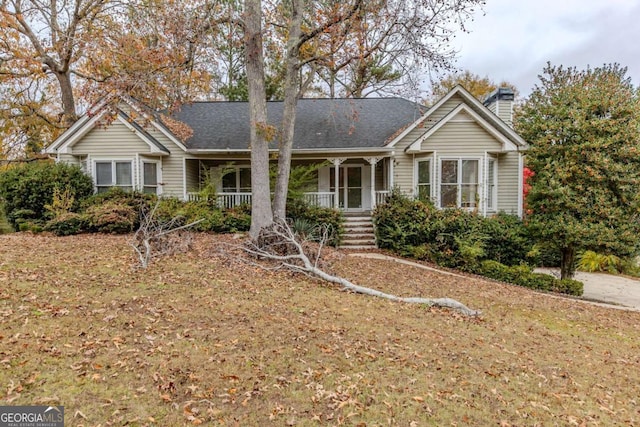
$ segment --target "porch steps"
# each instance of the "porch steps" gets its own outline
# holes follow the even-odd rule
[[[340,247],[344,249],[356,249],[360,250],[365,249],[375,249],[376,247],[373,222],[370,214],[366,213],[361,213],[355,214],[349,213],[345,213],[344,232]]]

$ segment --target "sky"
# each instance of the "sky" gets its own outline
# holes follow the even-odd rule
[[[505,80],[515,85],[522,96],[527,96],[539,80],[538,76],[549,60],[552,65],[574,66],[580,69],[616,62],[628,68],[627,74],[636,86],[640,85],[640,0],[486,0],[483,13],[479,12],[465,25],[470,32],[457,34],[452,46],[458,51],[457,67],[498,82]]]

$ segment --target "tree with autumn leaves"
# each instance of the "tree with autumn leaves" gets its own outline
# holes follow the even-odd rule
[[[448,43],[451,36],[483,2],[479,0],[374,0],[320,1],[296,0],[277,2],[246,0],[240,22],[243,31],[251,122],[252,201],[252,222],[250,234],[255,238],[275,220],[284,220],[297,100],[319,74],[334,95],[339,77],[349,78],[355,85],[342,85],[349,94],[361,95],[366,87],[374,86],[384,79],[396,80],[394,70],[401,73],[413,64],[434,67],[450,67],[453,56]],[[279,39],[280,55],[284,69],[283,82],[283,121],[279,126],[267,123],[265,96],[265,39]],[[279,140],[278,169],[273,207],[268,196],[268,144],[273,137]],[[371,71],[358,70],[374,63],[379,70],[376,78],[371,78]],[[375,60],[387,56],[382,63]]]
[[[432,88],[430,96],[427,101],[432,104],[444,96],[455,87],[459,85],[463,86],[471,95],[482,101],[491,93],[496,89],[505,87],[512,89],[516,97],[518,93],[517,87],[504,79],[499,83],[494,82],[487,76],[483,77],[468,70],[450,73],[432,84]]]
[[[640,246],[640,96],[626,75],[626,69],[615,64],[581,70],[548,64],[533,91],[516,116],[515,125],[517,131],[531,145],[527,155],[527,165],[534,173],[529,178],[530,188],[526,202],[530,212],[527,219],[531,230],[543,241],[557,250],[561,256],[561,278],[571,278],[574,272],[576,256],[582,249],[621,256],[635,255]]]
[[[86,107],[109,94],[131,96],[154,108],[166,108],[206,96],[210,90],[212,40],[208,36],[220,13],[219,3],[202,0],[0,0],[0,120],[1,154],[21,153],[36,154],[73,123]]]

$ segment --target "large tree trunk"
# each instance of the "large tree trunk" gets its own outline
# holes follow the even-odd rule
[[[54,71],[54,74],[59,84],[63,111],[63,119],[62,124],[66,127],[70,127],[77,119],[73,89],[69,71],[64,72]]]
[[[271,225],[273,221],[273,215],[271,206],[269,180],[269,142],[267,138],[269,126],[267,120],[265,81],[262,33],[262,17],[261,0],[245,0],[245,56],[248,85],[250,116],[251,174],[252,202],[252,217],[250,231],[250,236],[255,240],[262,229]]]
[[[561,279],[569,279],[573,278],[575,271],[576,252],[575,247],[571,246],[562,249],[561,254]]]
[[[283,114],[281,138],[278,161],[278,171],[276,183],[273,209],[275,219],[284,219],[286,215],[286,205],[291,164],[292,149],[294,134],[297,101],[299,94],[299,43],[302,30],[301,29],[304,0],[293,0],[291,5],[292,9],[291,20],[289,26],[289,36],[286,53]]]

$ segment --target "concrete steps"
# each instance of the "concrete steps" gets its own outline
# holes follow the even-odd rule
[[[356,249],[360,250],[365,249],[375,249],[376,247],[374,229],[371,216],[369,213],[360,213],[356,214],[352,213],[345,214],[344,233],[340,247],[344,249]]]

